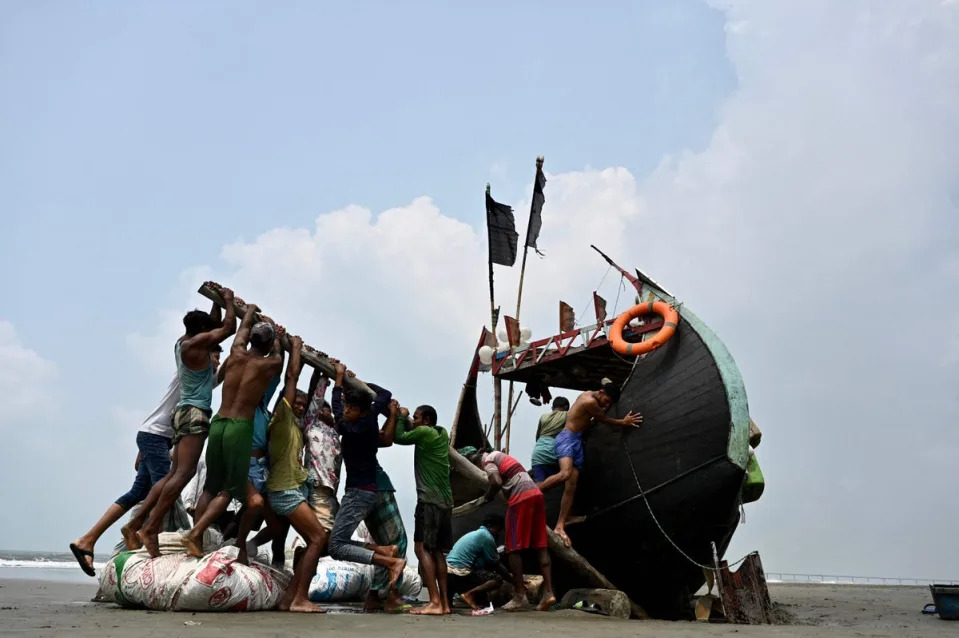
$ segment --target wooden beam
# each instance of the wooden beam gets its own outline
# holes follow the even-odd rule
[[[332,379],[335,378],[335,371],[329,355],[304,344],[301,353],[303,362],[319,370]],[[225,306],[219,291],[223,288],[217,282],[208,281],[201,286],[198,291],[201,295],[212,301],[221,307]],[[344,386],[348,389],[356,391],[364,391],[376,395],[374,391],[362,381],[355,377],[347,377],[344,381]],[[246,313],[246,305],[239,303],[234,299],[234,307],[239,319]],[[291,352],[291,342],[287,334],[280,342],[286,352]],[[261,320],[261,315],[257,314],[256,318]]]

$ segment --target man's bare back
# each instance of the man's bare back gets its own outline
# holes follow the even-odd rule
[[[256,407],[262,398],[270,382],[282,368],[282,360],[269,356],[264,356],[255,350],[235,348],[224,364],[226,368],[222,392],[222,397],[219,415],[225,418],[253,419]]]
[[[283,360],[280,342],[285,332],[282,326],[260,325],[268,334],[271,326],[273,331],[272,348],[267,352],[268,343],[258,343],[251,340],[251,332],[258,328],[252,325],[255,314],[259,309],[255,304],[249,304],[231,348],[231,354],[223,364],[224,372],[221,406],[218,413],[220,417],[252,420],[256,409],[271,380],[282,370]]]

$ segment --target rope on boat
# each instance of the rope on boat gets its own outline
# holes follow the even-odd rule
[[[641,484],[636,471],[628,448],[626,445],[626,438],[624,435],[621,440],[635,483],[653,521],[663,536],[676,551],[690,563],[704,570],[712,572],[720,572],[723,568],[718,568],[718,559],[716,565],[711,566],[698,562],[683,550],[672,538],[663,527],[656,516]],[[637,357],[629,374],[621,386],[621,391],[631,378],[641,357]],[[731,563],[727,563],[726,569],[732,568],[746,560],[749,555],[749,553],[736,561]]]
[[[575,317],[574,322],[574,326],[582,326],[581,318],[586,312],[592,299],[592,296],[586,304],[580,314]],[[612,268],[612,265],[610,265],[598,284],[595,289],[598,291],[601,287],[609,273]]]

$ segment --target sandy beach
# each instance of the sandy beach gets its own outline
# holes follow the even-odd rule
[[[218,638],[233,635],[256,636],[305,636],[324,630],[372,635],[439,637],[455,632],[462,638],[493,632],[520,636],[581,637],[586,632],[614,637],[624,636],[955,636],[959,625],[919,613],[924,604],[931,601],[928,588],[812,585],[769,585],[772,599],[795,618],[795,624],[775,626],[744,626],[652,621],[621,621],[573,611],[542,613],[499,613],[485,617],[454,616],[441,619],[377,614],[339,613],[322,616],[305,616],[272,612],[241,614],[213,614],[136,611],[90,602],[97,585],[8,579],[0,581],[0,635],[52,636],[65,634],[82,637],[157,635],[182,635]]]

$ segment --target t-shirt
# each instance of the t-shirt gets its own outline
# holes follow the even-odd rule
[[[465,575],[475,569],[481,569],[487,566],[494,565],[499,561],[495,538],[489,530],[482,526],[477,529],[464,535],[456,542],[446,558],[447,564],[461,575]]]
[[[401,445],[414,445],[414,470],[418,501],[451,508],[453,504],[449,473],[449,438],[445,429],[439,426],[423,426],[407,429],[410,424],[405,416],[398,415],[394,442]]]
[[[392,398],[391,392],[380,387],[368,384],[377,393],[369,412],[355,421],[347,423],[343,419],[344,402],[342,388],[335,387],[332,394],[332,408],[338,431],[341,436],[342,457],[346,468],[347,474],[345,487],[373,491],[377,491],[377,454],[379,447],[379,435],[378,416],[386,410]]]
[[[546,436],[555,437],[565,427],[568,411],[552,411],[552,412],[542,415],[539,420],[537,431],[537,440],[541,437]]]
[[[173,435],[172,425],[174,412],[180,397],[180,387],[178,375],[174,375],[161,402],[142,424],[138,431],[145,432],[172,439]]]
[[[497,471],[502,478],[503,484],[502,489],[509,499],[510,504],[520,501],[535,494],[541,494],[540,490],[521,464],[514,458],[502,452],[495,451],[483,455],[482,460],[484,470],[489,474]]]
[[[554,451],[555,437],[544,435],[537,439],[532,452],[531,467],[542,466],[558,465],[558,459]]]
[[[303,445],[303,437],[291,406],[284,397],[278,405],[269,426],[269,452],[270,466],[267,487],[267,491],[279,491],[299,488],[306,480],[309,474],[300,461],[300,455]]]
[[[254,428],[252,446],[252,451],[265,450],[267,446],[267,433],[268,427],[271,417],[268,407],[276,390],[282,378],[278,373],[271,381],[260,402],[255,408],[254,417]]]

